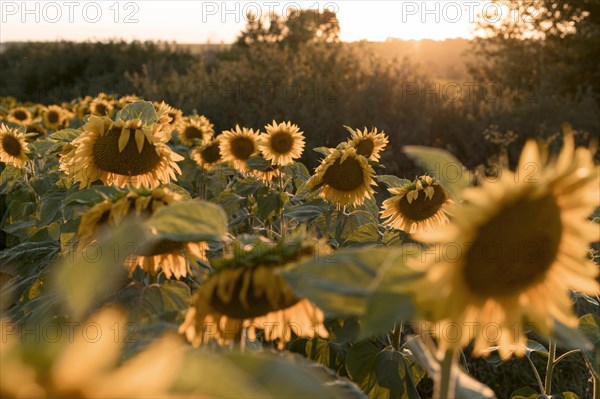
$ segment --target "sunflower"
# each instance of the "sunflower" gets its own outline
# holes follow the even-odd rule
[[[222,161],[220,149],[220,136],[214,139],[206,144],[195,148],[191,152],[191,156],[194,161],[201,167],[206,170],[210,169],[213,165]]]
[[[374,191],[371,186],[376,184],[373,178],[375,173],[365,157],[358,155],[354,148],[332,150],[317,169],[307,183],[312,189],[320,189],[320,196],[332,202],[342,205],[347,205],[352,204],[356,206],[361,205],[366,198],[371,198]]]
[[[599,294],[598,267],[586,257],[589,252],[588,243],[598,240],[598,227],[586,218],[598,207],[600,191],[598,181],[600,167],[594,166],[592,150],[575,147],[572,133],[566,132],[563,150],[551,163],[535,141],[527,142],[521,155],[517,172],[503,170],[498,182],[483,182],[481,187],[467,189],[464,193],[466,203],[456,210],[454,221],[438,231],[418,234],[414,237],[426,243],[438,243],[435,247],[447,249],[433,256],[422,256],[423,261],[411,266],[424,271],[423,279],[409,288],[424,319],[446,326],[451,323],[460,327],[463,333],[456,340],[439,333],[441,348],[464,347],[474,338],[474,354],[486,355],[486,348],[497,346],[502,357],[510,357],[513,352],[523,356],[526,346],[523,326],[530,322],[542,334],[551,335],[556,321],[575,329],[579,319],[573,314],[569,292],[570,288],[594,296]],[[530,172],[532,165],[539,168],[533,177]]]
[[[115,103],[115,108],[120,110],[121,109],[130,104],[140,101],[142,101],[142,99],[134,95],[126,95],[128,96],[123,96],[118,99]]]
[[[101,95],[100,95],[94,99],[90,102],[89,108],[92,115],[98,116],[103,117],[101,116],[106,116],[110,117],[114,108],[113,101],[106,97]]]
[[[33,119],[31,112],[27,108],[23,107],[18,107],[11,109],[9,113],[6,118],[7,121],[20,125],[27,125],[32,123]]]
[[[184,158],[172,151],[166,144],[169,139],[169,135],[162,131],[163,125],[155,123],[150,126],[144,125],[137,119],[126,121],[121,120],[113,121],[107,117],[99,117],[92,115],[82,129],[82,134],[70,143],[73,147],[70,152],[61,158],[61,169],[76,180],[81,182],[81,188],[89,187],[95,180],[100,180],[107,185],[143,187],[151,189],[156,187],[161,183],[168,183],[176,179],[175,172],[182,174],[177,162]]]
[[[30,124],[26,126],[26,133],[28,134],[32,134],[28,137],[27,141],[30,142],[34,141],[38,138],[45,136],[48,134],[47,130],[42,126],[38,124]]]
[[[55,105],[50,105],[42,112],[44,124],[48,129],[57,130],[68,124],[68,114],[64,111],[62,107]]]
[[[9,163],[13,164],[18,167],[22,167],[23,165],[28,159],[27,155],[30,151],[26,143],[27,135],[18,131],[16,128],[10,128],[4,124],[0,124],[0,162]]]
[[[277,124],[274,120],[272,124],[265,127],[266,133],[261,134],[258,145],[265,159],[271,161],[271,164],[283,166],[291,163],[295,159],[301,156],[305,145],[303,133],[299,129],[298,125],[292,125],[290,122]]]
[[[231,162],[235,168],[241,172],[247,172],[249,169],[246,162],[251,156],[257,153],[258,149],[257,142],[259,138],[258,132],[257,134],[251,129],[241,128],[237,124],[235,130],[225,131],[222,133],[220,143],[220,151],[224,161]]]
[[[251,170],[252,175],[253,175],[260,180],[266,185],[268,185],[277,177],[281,175],[281,171],[277,165],[273,165],[267,170],[254,170],[256,169]]]
[[[185,117],[179,131],[179,138],[182,144],[190,147],[195,145],[195,140],[197,140],[204,144],[209,141],[214,134],[213,124],[205,117],[201,115],[194,115],[189,117]]]
[[[362,133],[359,129],[353,130],[352,128],[345,126],[347,130],[351,133],[351,137],[348,141],[349,146],[356,149],[358,155],[361,155],[375,161],[379,161],[381,152],[383,151],[389,142],[388,138],[383,131],[378,133],[377,128],[369,132],[366,127]]]
[[[421,231],[432,230],[440,227],[448,222],[447,209],[453,202],[449,197],[438,181],[429,176],[421,176],[414,181],[403,186],[394,188],[389,188],[388,191],[395,196],[388,199],[383,202],[382,217],[388,219],[382,224],[392,228],[405,231],[411,234]]]
[[[90,114],[90,105],[92,101],[92,99],[90,96],[86,96],[86,97],[77,102],[78,103],[74,106],[75,110],[75,113],[79,120],[83,120],[84,119],[86,115]]]
[[[184,123],[183,112],[180,110],[170,106],[164,102],[158,103],[153,103],[159,119],[159,123],[168,123],[169,128],[165,129],[171,133],[175,131],[180,131]]]
[[[259,240],[250,248],[241,245],[235,248],[235,256],[215,262],[218,271],[209,277],[199,288],[192,298],[192,303],[179,330],[195,346],[207,343],[213,338],[222,344],[228,343],[244,335],[251,340],[256,340],[256,329],[263,329],[265,341],[277,341],[280,348],[291,339],[291,333],[301,336],[328,336],[323,324],[323,312],[308,300],[293,293],[283,278],[276,271],[329,248],[320,241],[308,240],[305,234],[298,233],[276,244]]]
[[[182,199],[181,195],[164,188],[158,188],[148,192],[130,192],[121,198],[114,201],[106,200],[95,205],[86,213],[82,216],[78,231],[78,235],[81,245],[85,245],[93,241],[98,229],[106,225],[116,227],[127,217],[135,216],[144,220],[151,216],[157,209],[169,205]],[[197,258],[206,261],[205,254],[208,248],[206,242],[191,242],[160,239],[154,230],[155,240],[151,240],[149,244],[136,251],[134,255],[127,260],[125,265],[131,274],[138,265],[142,270],[156,276],[161,269],[167,278],[174,277],[178,279],[186,276],[189,270],[188,261],[198,268]]]

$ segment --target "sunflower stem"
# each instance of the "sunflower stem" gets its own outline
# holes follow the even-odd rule
[[[392,344],[394,349],[398,351],[399,349],[400,351],[400,342],[401,336],[403,329],[403,324],[402,322],[398,322],[394,324],[394,325],[392,333]]]
[[[438,383],[434,387],[435,391],[433,397],[437,399],[451,399],[455,398],[455,381],[453,377],[452,369],[456,366],[457,360],[457,352],[452,348],[446,350],[444,357],[441,363],[441,368]]]
[[[552,379],[553,369],[555,364],[556,346],[556,342],[552,340],[549,341],[548,360],[546,373],[545,380],[545,395],[551,395],[552,383]]]
[[[539,387],[541,395],[546,395],[544,385],[541,379],[541,377],[538,371],[533,362],[529,356],[526,356],[526,357],[530,364]]]
[[[279,216],[280,220],[280,233],[281,239],[285,239],[286,232],[285,231],[286,228],[284,218],[284,213],[283,204],[281,207]],[[283,175],[281,171],[279,171],[279,186],[280,196],[282,196],[285,190],[283,180]]]

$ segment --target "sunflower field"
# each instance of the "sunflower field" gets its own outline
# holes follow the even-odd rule
[[[511,170],[504,163],[482,173],[468,170],[448,151],[402,143],[401,149],[423,172],[414,176],[394,176],[380,162],[391,138],[377,127],[343,126],[348,138],[334,147],[304,148],[317,139],[292,121],[275,121],[265,126],[236,126],[216,133],[208,115],[188,114],[164,102],[102,94],[53,105],[21,103],[11,97],[0,98],[0,285],[1,289],[0,396],[13,398],[45,397],[390,398],[600,398],[600,299],[598,242],[600,238],[600,169],[597,160],[598,141],[584,139],[565,122],[559,152],[542,140],[527,140]],[[301,161],[306,151],[317,151],[322,161],[311,171]]]

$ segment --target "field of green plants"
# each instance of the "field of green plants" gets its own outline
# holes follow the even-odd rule
[[[274,120],[265,125],[234,126],[216,132],[210,114],[185,113],[168,103],[101,94],[52,105],[24,103],[5,96],[0,103],[0,280],[1,294],[0,391],[2,397],[144,397],[518,398],[600,398],[600,338],[598,252],[589,245],[599,240],[600,170],[596,159],[597,141],[565,124],[552,146],[541,140],[529,140],[518,150],[518,158],[489,163],[494,168],[469,170],[449,151],[399,142],[376,126],[339,126],[341,141],[312,149],[315,134],[293,120]],[[390,148],[397,148],[421,170],[413,175],[397,177],[386,169]],[[317,167],[307,167],[302,161],[307,153],[316,153]],[[511,140],[505,135],[489,130],[488,140]]]

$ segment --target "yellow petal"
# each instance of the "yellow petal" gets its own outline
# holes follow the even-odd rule
[[[130,138],[130,133],[129,129],[123,129],[121,133],[121,135],[118,142],[118,146],[119,152],[122,152],[126,146]]]
[[[137,144],[138,153],[141,153],[143,148],[145,137],[144,133],[140,130],[136,130],[135,135],[136,144]]]

